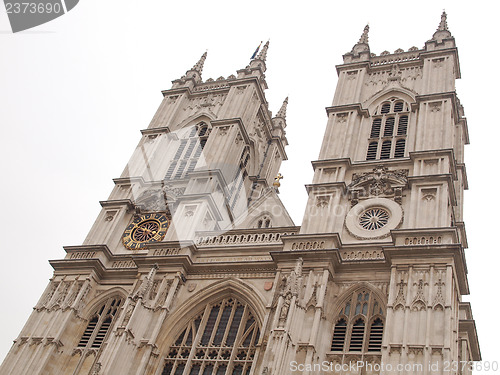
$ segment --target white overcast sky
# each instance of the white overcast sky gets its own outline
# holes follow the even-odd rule
[[[496,2],[476,1],[259,1],[181,1],[81,0],[79,5],[65,16],[26,32],[12,35],[4,8],[0,5],[0,120],[2,145],[0,151],[2,211],[0,229],[2,269],[0,276],[2,307],[0,311],[0,361],[5,356],[53,273],[47,260],[64,258],[63,245],[80,245],[100,210],[99,200],[105,200],[113,187],[112,178],[118,178],[140,138],[139,130],[147,127],[162,98],[160,90],[171,88],[171,81],[180,77],[208,50],[203,79],[226,77],[247,65],[251,55],[260,41],[270,39],[267,68],[267,99],[274,114],[285,97],[290,96],[287,119],[288,159],[282,166],[281,197],[296,223],[300,225],[307,197],[304,185],[312,181],[311,161],[317,158],[327,118],[324,108],[331,104],[337,79],[335,66],[357,41],[366,23],[370,24],[370,49],[375,53],[423,46],[437,28],[442,10],[447,10],[449,27],[458,44],[462,77],[457,83],[457,91],[468,119],[471,144],[466,147],[466,163],[470,189],[465,196],[465,220],[469,243],[466,251],[471,295],[463,298],[472,303],[484,361],[500,361],[498,350],[498,274],[499,270],[498,213],[496,190],[499,180],[496,168],[500,134],[498,120],[498,66],[499,56]]]

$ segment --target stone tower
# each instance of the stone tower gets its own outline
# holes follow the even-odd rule
[[[468,142],[466,121],[453,84],[460,75],[457,51],[444,14],[438,29],[422,49],[399,50],[377,56],[369,52],[368,27],[338,69],[339,79],[332,106],[327,108],[328,122],[312,184],[306,186],[309,196],[302,227],[295,226],[278,196],[280,183],[279,167],[285,158],[287,97],[274,117],[268,108],[265,77],[268,42],[254,55],[247,67],[226,78],[201,80],[206,54],[163,94],[164,99],[120,178],[114,179],[115,186],[82,246],[67,246],[65,259],[50,261],[55,273],[1,367],[1,374],[134,374],[141,375],[234,374],[407,373],[442,374],[445,361],[473,361],[481,359],[470,305],[460,301],[468,289],[464,252],[466,241],[462,217],[463,191],[467,186],[462,147]]]
[[[332,298],[333,322],[324,323],[327,330],[333,324],[332,350],[325,354],[328,360],[339,365],[359,361],[385,364],[385,373],[441,373],[446,362],[479,360],[480,356],[470,304],[461,302],[461,296],[469,293],[464,252],[467,244],[463,220],[463,193],[467,186],[464,159],[464,145],[468,143],[467,124],[463,109],[455,91],[455,80],[460,78],[458,53],[443,12],[438,29],[422,49],[397,50],[392,54],[385,50],[379,57],[371,53],[368,42],[368,25],[350,52],[345,54],[343,64],[336,66],[339,78],[332,105],[327,108],[328,122],[318,161],[314,161],[314,182],[308,186],[309,198],[299,236],[307,244],[320,243],[321,248],[336,249],[332,287],[325,297]],[[398,365],[408,366],[398,372]],[[428,368],[429,363],[439,365]]]

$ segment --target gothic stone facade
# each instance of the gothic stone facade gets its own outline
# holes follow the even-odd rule
[[[67,246],[65,259],[50,261],[55,271],[50,282],[1,367],[1,374],[257,374],[322,373],[317,366],[327,360],[335,373],[352,374],[387,373],[442,374],[445,361],[475,361],[481,358],[470,305],[461,301],[461,296],[469,293],[463,249],[467,246],[462,216],[463,192],[467,187],[463,150],[468,141],[467,122],[454,88],[460,74],[457,50],[444,13],[438,29],[422,49],[371,54],[368,43],[368,27],[337,69],[339,77],[319,158],[314,164],[314,180],[307,188],[309,197],[302,225],[295,226],[278,197],[280,163],[286,159],[286,101],[273,118],[264,97],[267,43],[247,67],[226,78],[202,81],[201,74],[206,55],[167,91],[158,110],[121,177],[114,180],[116,185],[108,200],[101,202],[102,210],[82,246]],[[396,370],[397,365],[423,365],[421,371],[413,369]],[[360,361],[366,364],[354,370],[344,365]]]

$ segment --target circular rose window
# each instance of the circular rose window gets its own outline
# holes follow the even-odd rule
[[[395,229],[401,225],[403,217],[403,211],[400,205],[394,201],[386,198],[371,198],[361,202],[352,207],[346,216],[345,221],[345,226],[350,234],[359,239],[381,239],[389,236],[391,230]]]
[[[359,219],[359,223],[364,229],[371,230],[376,230],[381,228],[387,224],[390,218],[389,214],[385,209],[381,208],[371,208],[362,213]]]

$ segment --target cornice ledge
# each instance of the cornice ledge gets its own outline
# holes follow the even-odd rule
[[[451,244],[460,244],[459,239],[458,227],[452,227],[438,228],[434,227],[434,228],[401,229],[391,230],[391,236],[395,246],[407,246],[407,247]]]
[[[466,165],[463,163],[456,163],[456,166],[457,170],[461,170],[462,174],[462,181],[464,185],[464,190],[469,190],[468,181],[466,169]]]
[[[457,96],[455,91],[451,91],[447,92],[443,92],[427,94],[419,95],[416,96],[415,99],[416,104],[426,101],[438,99],[450,99],[448,98],[456,99]]]
[[[153,256],[149,255],[133,255],[132,258],[139,268],[149,269],[156,264],[162,268],[173,268],[177,270],[180,268],[182,273],[187,274],[187,271],[192,268],[194,263],[189,255],[182,254],[169,256]]]
[[[347,167],[351,167],[352,163],[350,158],[337,158],[335,159],[326,159],[311,161],[314,170],[315,170],[319,167],[330,167],[338,165],[342,165]]]
[[[469,319],[465,320],[459,320],[459,332],[463,332],[467,334],[471,351],[473,361],[481,361],[482,359],[477,333],[475,322],[473,319]]]
[[[113,181],[115,185],[124,185],[136,183],[136,182],[140,184],[141,187],[145,185],[146,183],[142,176],[138,177],[128,177],[114,178]]]
[[[171,130],[170,129],[168,126],[165,126],[161,127],[149,128],[140,130],[143,135],[150,135],[164,133],[170,133]]]
[[[135,210],[135,206],[133,202],[129,199],[120,199],[118,200],[111,200],[99,201],[100,205],[104,208],[108,207],[127,206],[127,209],[131,211]]]
[[[168,95],[182,94],[187,92],[190,97],[193,93],[192,91],[189,87],[185,86],[181,86],[181,87],[174,88],[163,90],[161,92],[165,98]],[[174,80],[173,83],[180,82],[180,80]]]
[[[468,247],[468,241],[467,239],[465,227],[465,223],[462,221],[456,221],[455,224],[458,230],[460,237],[459,237],[462,243],[462,245],[466,250]]]
[[[270,252],[270,254],[279,271],[294,269],[298,258],[302,258],[303,262],[303,270],[305,271],[316,268],[320,264],[328,269],[331,275],[333,275],[335,269],[337,269],[340,264],[341,260],[337,249],[324,249],[320,250],[308,250],[302,251],[298,250],[292,251],[284,251]]]
[[[370,68],[370,60],[364,60],[362,61],[358,61],[336,65],[335,67],[338,75],[341,71],[345,70],[356,69],[356,68],[361,69],[365,68],[368,69]]]
[[[83,271],[94,271],[96,275],[99,279],[102,279],[106,271],[104,264],[102,263],[100,259],[63,259],[59,260],[49,260],[49,264],[52,266],[55,271],[63,271],[67,273],[70,271],[82,272]]]
[[[85,252],[98,251],[103,252],[108,259],[110,259],[114,256],[111,252],[106,244],[98,244],[94,245],[81,245],[63,246],[63,249],[69,254],[77,252]]]
[[[369,116],[369,112],[368,110],[363,108],[361,104],[362,103],[354,103],[356,104],[351,104],[339,105],[327,107],[325,108],[328,116],[333,113],[349,111],[350,110],[355,110],[359,113],[358,114],[366,118],[370,117]]]
[[[340,181],[338,182],[320,183],[310,184],[306,184],[305,187],[308,195],[311,191],[320,189],[326,194],[333,191],[335,189],[341,188],[343,193],[347,193],[347,186],[345,182],[344,181]]]
[[[310,251],[336,249],[342,248],[342,242],[338,233],[313,233],[311,234],[297,234],[280,236],[283,242],[283,252]]]

